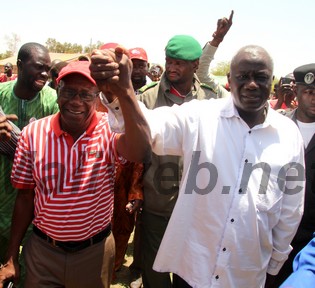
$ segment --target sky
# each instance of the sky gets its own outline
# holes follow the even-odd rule
[[[222,61],[230,61],[239,48],[249,44],[256,44],[265,48],[270,54],[275,62],[274,73],[278,78],[292,72],[298,66],[315,62],[314,50],[315,44],[314,30],[315,0],[266,0],[262,1],[248,0],[191,0],[121,0],[117,1],[105,0],[57,0],[45,2],[41,0],[12,0],[1,17],[6,24],[0,33],[0,53],[4,53],[7,49],[6,42],[7,37],[12,37],[12,33],[17,34],[21,40],[19,47],[26,42],[37,42],[44,45],[48,38],[52,38],[61,43],[67,42],[80,44],[84,47],[98,41],[119,43],[128,48],[141,47],[147,51],[149,62],[164,64],[165,60],[164,49],[169,39],[177,34],[185,34],[193,36],[203,46],[211,37],[216,28],[217,20],[223,17],[229,17],[231,10],[234,10],[233,25],[218,49],[211,67]]]

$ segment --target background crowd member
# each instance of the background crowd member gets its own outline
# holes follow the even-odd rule
[[[128,246],[128,242],[135,226],[135,214],[141,207],[143,200],[143,187],[142,183],[143,169],[143,164],[131,162],[126,166],[116,165],[115,177],[114,204],[112,223],[113,233],[115,240],[116,251],[115,258],[114,276],[113,279],[115,279],[115,272],[120,270],[124,262],[125,254]],[[137,275],[131,274],[135,279],[139,278],[141,268],[139,264]]]
[[[132,61],[133,65],[132,74],[131,78],[135,92],[138,94],[140,88],[150,83],[152,81],[151,80],[148,76],[148,70],[150,65],[148,61],[147,53],[146,52],[143,48],[138,47],[129,49],[129,56]]]
[[[12,63],[9,62],[4,65],[4,73],[0,75],[0,82],[5,82],[15,80],[17,78],[17,74],[14,74],[13,71],[13,67]]]
[[[54,59],[51,64],[51,68],[49,72],[50,80],[50,81],[48,84],[51,88],[56,89],[57,85],[57,81],[56,81],[58,77],[60,70],[68,64],[68,63],[59,59]]]
[[[14,186],[19,189],[14,210],[11,235],[6,264],[0,271],[0,276],[11,277],[18,277],[17,256],[20,242],[28,225],[33,222],[33,232],[24,250],[27,270],[25,283],[26,287],[58,286],[67,287],[110,287],[111,276],[113,268],[115,247],[110,227],[112,208],[115,162],[125,163],[125,159],[142,162],[150,151],[149,129],[136,101],[130,80],[124,76],[122,67],[131,68],[131,62],[120,48],[115,52],[94,52],[91,68],[93,79],[90,73],[88,61],[74,61],[61,70],[57,81],[59,113],[34,122],[23,129],[15,157],[11,179]],[[126,125],[125,133],[118,135],[109,129],[106,113],[99,113],[95,111],[99,90],[103,91],[109,91],[119,97]],[[98,79],[99,62],[110,57],[114,61],[115,67],[120,68],[122,75],[116,78],[115,82],[105,83],[99,80],[97,88],[94,78]]]
[[[200,58],[199,62],[199,66],[196,73],[201,82],[206,84],[210,86],[217,94],[219,99],[220,98],[228,97],[230,94],[228,90],[221,86],[221,84],[211,75],[210,70],[210,65],[213,59],[217,49],[232,25],[233,16],[235,11],[232,10],[228,20],[226,17],[219,19],[218,18],[216,31],[212,35],[212,40],[206,43],[206,44],[203,48],[203,52]]]
[[[90,61],[90,56],[87,54],[82,54],[84,55],[80,55],[78,58],[78,61],[86,61],[90,62],[91,60]]]
[[[281,77],[276,87],[275,88],[275,98],[277,99],[273,99],[269,101],[271,107],[275,110],[281,109],[284,110],[291,110],[296,108],[298,104],[296,101],[296,97],[295,80],[293,73],[288,73],[285,77]]]
[[[45,85],[47,80],[51,62],[48,50],[42,45],[38,43],[25,43],[20,49],[17,56],[17,61],[18,77],[16,81],[11,81],[0,84],[0,105],[7,116],[0,117],[0,145],[10,137],[10,126],[6,120],[14,121],[20,130],[34,119],[38,119],[55,113],[59,110],[56,101],[56,91]],[[10,175],[12,167],[12,158],[0,154],[0,249],[0,261],[4,262],[5,252],[8,245],[14,201],[17,193],[17,189],[13,188],[10,182]],[[23,287],[23,282],[20,286]]]
[[[315,229],[315,193],[315,176],[314,172],[315,154],[315,77],[315,64],[311,63],[299,67],[294,70],[294,75],[296,84],[295,91],[299,105],[295,110],[286,113],[286,115],[295,122],[301,133],[304,141],[305,151],[306,184],[304,209],[304,213],[300,224],[296,234],[291,244],[293,249],[276,278],[273,287],[278,288],[283,281],[292,273],[292,264],[294,259],[298,252],[312,240]]]
[[[155,82],[160,81],[161,75],[162,75],[164,71],[163,67],[159,64],[153,63],[150,67],[148,73],[149,78],[153,81]]]
[[[142,87],[144,89],[152,82],[148,75],[149,74],[148,70],[150,65],[148,59],[147,53],[144,49],[139,47],[129,49],[129,56],[132,61],[133,65],[131,77],[132,84],[136,95],[140,93]],[[142,213],[142,209],[137,209],[135,216],[135,226],[133,244],[133,260],[129,267],[131,273],[132,281],[130,284],[130,288],[138,288],[142,286],[142,280],[141,273],[142,269],[141,260],[141,251],[142,247],[140,238],[141,228],[141,217],[140,213]],[[141,176],[141,181],[143,180],[143,164],[137,163],[133,169],[136,171],[140,169],[142,171],[141,175],[139,173],[135,174]],[[141,185],[142,193],[143,194],[143,189],[143,185]],[[125,240],[126,248],[128,242]],[[132,180],[136,182],[136,179]],[[142,201],[143,199],[143,195],[142,196]]]

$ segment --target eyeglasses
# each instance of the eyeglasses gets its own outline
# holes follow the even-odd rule
[[[59,97],[61,97],[68,100],[72,99],[77,95],[79,95],[80,99],[85,102],[93,101],[94,100],[97,95],[98,97],[99,92],[91,93],[89,93],[85,91],[77,92],[79,91],[68,89],[60,89],[59,93]]]

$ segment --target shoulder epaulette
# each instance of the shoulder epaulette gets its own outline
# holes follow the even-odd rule
[[[154,87],[159,83],[157,82],[152,82],[150,83],[146,85],[145,85],[139,89],[139,93],[143,93],[144,92],[150,88]]]
[[[204,88],[206,88],[210,90],[215,93],[217,93],[217,91],[215,91],[215,89],[209,85],[204,83],[200,83],[200,86]]]

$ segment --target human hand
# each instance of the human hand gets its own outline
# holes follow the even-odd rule
[[[212,34],[213,40],[209,43],[213,46],[218,46],[223,40],[225,36],[229,30],[232,25],[233,16],[234,14],[234,10],[232,10],[228,20],[225,16],[224,18],[218,19],[217,23],[217,27],[216,31]]]
[[[123,95],[125,91],[129,89],[133,89],[131,80],[132,66],[132,61],[128,57],[128,50],[118,45],[115,49],[94,50],[91,56],[91,62],[90,67],[91,75],[95,80],[99,88],[106,96],[110,94],[118,96]]]
[[[5,283],[6,283],[9,281],[14,281],[14,284],[17,284],[19,279],[19,264],[12,261],[8,261],[7,263],[3,265],[2,263],[0,266],[0,288],[3,288]]]
[[[14,114],[10,114],[6,115],[0,116],[0,141],[6,141],[10,140],[11,136],[11,133],[13,129],[12,125],[8,122],[11,121],[15,121],[19,118]]]
[[[143,201],[144,200],[137,199],[135,200],[133,200],[129,202],[128,203],[126,206],[126,211],[130,213],[131,214],[140,209],[142,205]]]
[[[279,89],[278,87],[277,92],[278,100],[279,104],[285,103],[285,105],[289,108],[296,108],[297,105],[296,104],[295,99],[296,95],[294,87],[295,85],[292,80],[290,83],[291,84],[284,84],[282,81],[282,79],[280,79],[279,84]]]

